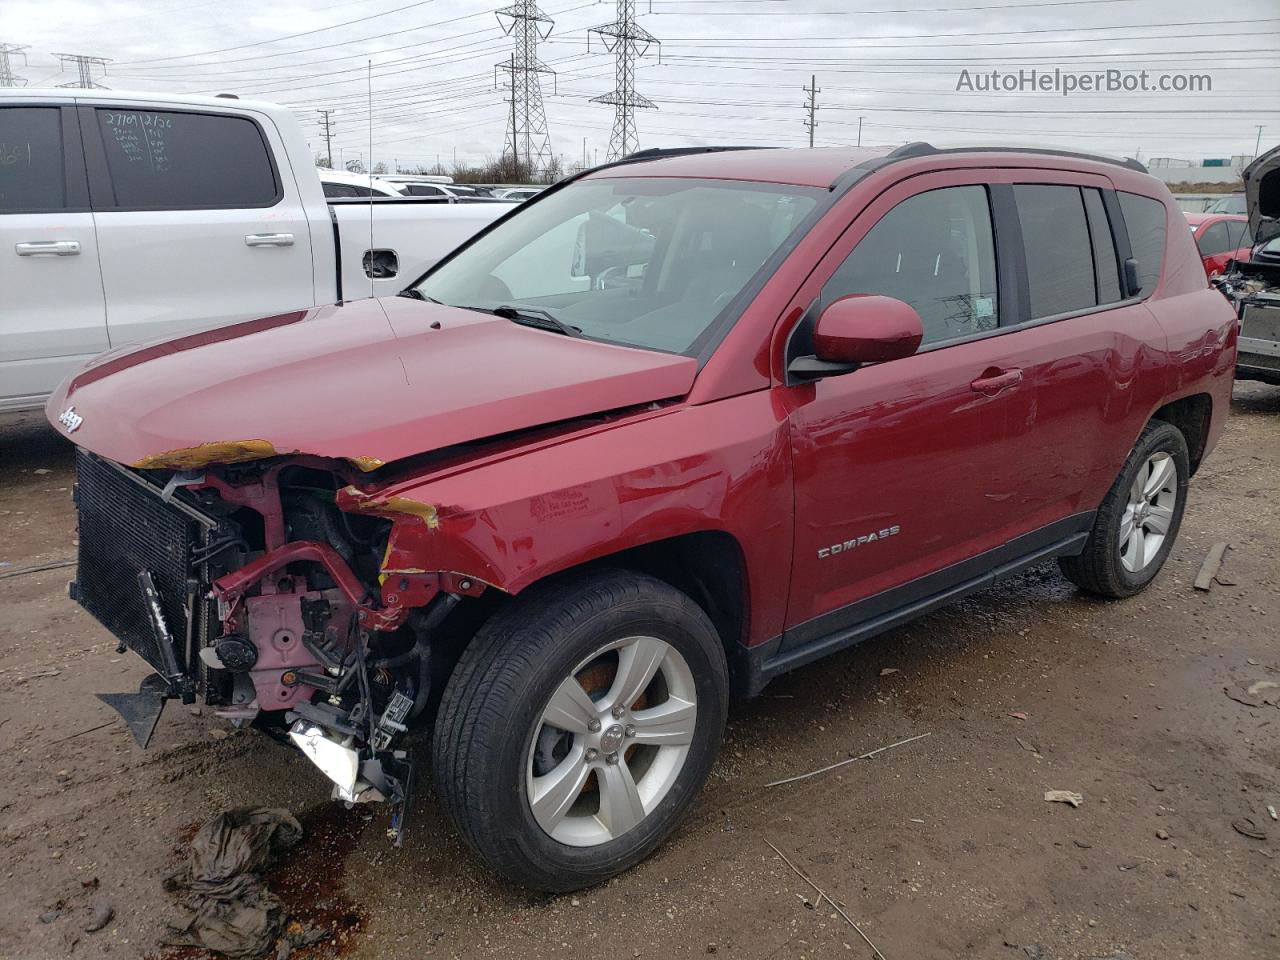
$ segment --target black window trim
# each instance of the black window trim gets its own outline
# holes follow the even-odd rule
[[[83,100],[78,102],[80,137],[83,144],[89,184],[89,193],[92,210],[100,213],[199,210],[233,210],[266,209],[279,205],[285,198],[283,182],[271,143],[258,119],[245,113],[171,107],[167,105],[149,106],[137,102],[117,103]],[[275,192],[271,200],[252,204],[171,204],[121,205],[117,203],[101,132],[95,113],[104,109],[119,112],[133,111],[233,118],[251,122],[260,137],[270,166]]]
[[[0,216],[83,213],[91,212],[83,149],[74,111],[75,103],[21,98],[0,101],[0,109],[15,108],[53,109],[58,111],[62,146],[62,166],[64,201],[62,206],[6,210],[0,210]]]

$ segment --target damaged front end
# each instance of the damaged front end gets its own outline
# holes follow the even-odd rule
[[[350,803],[384,799],[394,804],[392,830],[398,839],[413,768],[396,741],[422,712],[431,693],[431,637],[464,594],[481,592],[483,584],[447,574],[384,571],[382,565],[394,524],[435,524],[434,513],[418,505],[405,511],[366,493],[367,511],[339,510],[339,491],[361,489],[363,477],[354,465],[320,458],[288,457],[184,470],[131,470],[80,448],[77,453],[76,499],[79,518],[79,565],[71,596],[118,638],[120,650],[133,650],[155,670],[137,693],[101,695],[124,716],[139,743],[145,746],[167,699],[200,700],[237,726],[251,723],[295,744],[334,782],[334,796]]]

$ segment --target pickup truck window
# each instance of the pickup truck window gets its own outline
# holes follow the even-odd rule
[[[50,210],[65,207],[65,193],[60,113],[58,107],[0,107],[0,214],[32,210]]]
[[[502,306],[536,308],[590,338],[695,356],[731,303],[815,207],[824,191],[817,188],[709,180],[640,177],[580,180],[527,207],[435,269],[416,287],[423,296],[451,305],[489,311]]]
[[[976,185],[936,189],[908,198],[889,211],[858,244],[822,289],[822,305],[851,294],[876,294],[898,298],[914,307],[923,320],[925,345],[996,329],[998,312],[993,234],[986,188]]]
[[[1022,233],[1031,310],[1029,319],[1037,319],[1096,306],[1097,300],[1091,240],[1080,188],[1075,186],[1020,184],[1013,187]]]
[[[247,208],[272,206],[281,195],[269,149],[256,123],[243,117],[171,111],[99,108],[95,111],[117,209],[145,209]]]

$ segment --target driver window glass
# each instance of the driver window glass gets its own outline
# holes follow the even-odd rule
[[[1225,252],[1232,249],[1228,236],[1227,224],[1223,222],[1210,225],[1198,238],[1198,245],[1202,256],[1210,256]]]
[[[924,325],[924,344],[936,343],[997,329],[996,271],[992,225],[986,188],[978,185],[937,189],[909,198],[891,209],[858,244],[824,287],[821,298],[823,306],[850,294],[879,294],[902,300],[916,309]]]

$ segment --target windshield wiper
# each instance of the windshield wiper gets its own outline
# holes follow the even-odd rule
[[[502,305],[487,310],[494,315],[508,319],[515,323],[560,333],[572,337],[582,337],[581,328],[565,323],[546,310],[533,307],[519,307],[511,305]]]
[[[440,304],[441,302],[424,294],[415,287],[410,287],[400,292],[397,296],[409,298],[431,303]]]

